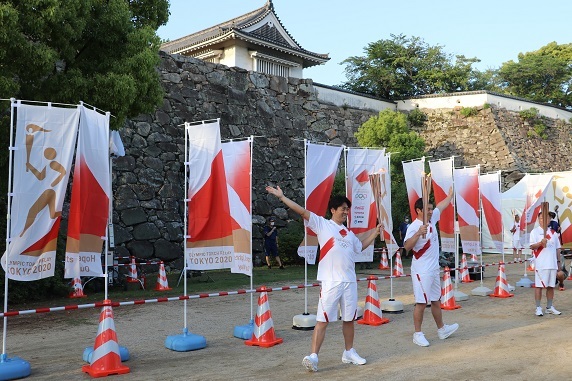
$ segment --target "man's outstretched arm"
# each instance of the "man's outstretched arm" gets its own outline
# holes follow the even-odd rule
[[[269,186],[266,187],[267,192],[277,197],[281,201],[289,208],[293,210],[296,213],[302,216],[305,220],[309,220],[310,216],[310,212],[295,202],[286,197],[280,187],[278,185],[276,188]]]

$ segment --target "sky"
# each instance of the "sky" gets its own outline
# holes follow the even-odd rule
[[[275,11],[284,26],[303,49],[318,53],[328,53],[331,58],[327,63],[304,70],[304,77],[326,85],[339,85],[347,80],[341,62],[350,56],[364,56],[364,49],[370,43],[380,40],[391,39],[391,35],[403,34],[409,37],[419,37],[431,46],[440,45],[445,53],[481,59],[480,63],[473,66],[478,69],[497,68],[507,61],[518,61],[518,54],[533,51],[553,41],[562,44],[572,43],[572,0],[479,0],[472,2],[464,0],[410,0],[406,2],[379,0],[273,0]],[[167,24],[159,28],[158,34],[161,39],[173,40],[229,20],[263,6],[267,0],[216,0],[212,2],[193,0],[170,0],[170,17]]]

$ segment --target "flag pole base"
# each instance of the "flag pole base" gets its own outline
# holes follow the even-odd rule
[[[31,374],[31,367],[29,363],[21,358],[17,357],[8,358],[6,354],[0,354],[0,378],[3,380],[10,380],[22,378],[27,377]]]
[[[249,323],[245,325],[239,326],[235,326],[234,329],[233,333],[234,337],[236,337],[245,340],[251,339],[254,331],[254,321],[252,318]]]
[[[313,330],[317,322],[317,318],[315,314],[304,313],[299,315],[295,315],[293,318],[293,324],[292,329],[299,330]]]
[[[531,288],[534,283],[529,279],[527,275],[524,275],[516,284],[517,287],[524,287]]]
[[[403,313],[403,303],[394,299],[389,299],[389,300],[381,302],[381,309],[383,313],[395,313],[393,314]]]
[[[452,292],[456,301],[465,301],[469,299],[469,296],[461,291],[456,290]]]
[[[484,286],[481,286],[477,287],[471,291],[471,294],[475,296],[488,296],[493,293],[493,290],[490,289]]]
[[[83,353],[82,358],[86,363],[90,363],[91,364],[94,350],[93,346],[85,348]],[[121,362],[124,362],[129,360],[130,359],[130,355],[129,351],[126,347],[120,346],[119,345],[119,350]]]
[[[207,344],[205,337],[195,334],[189,333],[187,328],[183,328],[183,334],[179,335],[175,335],[167,336],[165,343],[165,347],[168,349],[179,352],[184,352],[201,349],[205,348]]]

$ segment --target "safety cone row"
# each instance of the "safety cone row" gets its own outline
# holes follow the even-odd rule
[[[72,285],[73,291],[69,294],[69,298],[83,298],[87,296],[83,292],[83,288],[80,277],[74,277],[72,281]]]
[[[443,283],[441,291],[441,309],[448,310],[452,310],[461,308],[461,306],[457,304],[454,295],[452,281],[451,283],[450,269],[445,266],[443,278]]]
[[[270,347],[282,343],[284,339],[276,337],[272,317],[271,311],[269,306],[267,290],[265,286],[262,286],[258,301],[258,305],[254,328],[251,340],[246,340],[244,344],[251,346]]]
[[[120,351],[115,328],[110,300],[104,300],[104,306],[100,314],[98,330],[95,342],[94,349],[90,364],[82,366],[82,371],[89,374],[92,377],[103,377],[112,375],[125,374],[130,372],[130,368],[126,366],[122,365]]]
[[[163,260],[160,263],[158,276],[155,288],[156,291],[167,291],[173,289],[169,287]]]
[[[503,298],[511,297],[515,295],[509,292],[508,283],[506,279],[505,270],[505,264],[502,262],[499,263],[498,274],[496,280],[494,292],[488,296],[492,297]]]
[[[131,255],[131,263],[129,267],[129,271],[126,280],[129,283],[138,283],[138,275],[137,270],[135,257]]]
[[[399,248],[396,252],[395,257],[395,263],[393,272],[393,276],[401,276],[405,275],[404,272],[401,257],[401,251]]]
[[[383,247],[385,248],[382,248],[382,252],[378,269],[381,270],[385,270],[389,269],[388,259],[387,252],[387,248]]]
[[[461,282],[464,283],[469,283],[475,281],[470,278],[467,262],[466,255],[465,253],[462,254],[461,267]]]
[[[382,313],[377,289],[376,282],[377,277],[368,277],[368,287],[367,294],[365,302],[365,310],[362,319],[357,320],[357,323],[360,324],[378,326],[384,324],[389,323],[390,320],[382,317]]]

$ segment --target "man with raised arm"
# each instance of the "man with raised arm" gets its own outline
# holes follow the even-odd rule
[[[338,304],[342,315],[342,330],[344,338],[345,348],[342,357],[342,362],[362,365],[366,363],[365,359],[358,355],[353,347],[354,335],[354,322],[357,316],[357,284],[355,270],[355,257],[364,249],[373,243],[383,226],[379,224],[373,232],[362,241],[343,224],[346,222],[351,203],[346,196],[333,196],[330,200],[328,206],[332,216],[329,220],[312,213],[286,197],[280,187],[266,186],[267,192],[275,196],[288,207],[303,218],[306,226],[316,233],[320,247],[320,257],[318,267],[317,279],[322,282],[317,313],[317,320],[312,339],[311,354],[303,359],[302,363],[308,371],[318,371],[318,354],[324,339],[327,326],[330,321],[336,321],[338,316]]]
[[[450,203],[454,194],[451,188],[447,197],[438,204],[434,212],[432,203],[427,204],[427,224],[423,224],[424,210],[423,199],[419,197],[414,206],[417,217],[410,225],[405,236],[404,249],[412,251],[413,255],[411,267],[411,275],[415,300],[415,305],[413,314],[415,331],[413,335],[413,342],[419,346],[426,347],[430,345],[421,329],[425,309],[427,304],[431,303],[431,311],[438,329],[438,337],[445,340],[459,328],[458,324],[444,325],[440,303],[441,291],[439,257],[439,242],[435,224],[439,221],[441,213]]]

